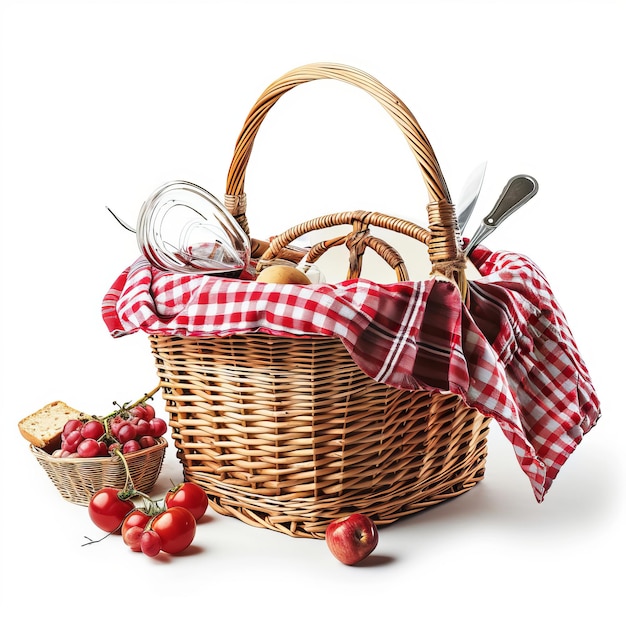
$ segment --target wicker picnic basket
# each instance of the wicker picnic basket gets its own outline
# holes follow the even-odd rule
[[[65,500],[87,507],[93,494],[103,487],[111,487],[122,489],[128,484],[125,463],[117,455],[88,458],[61,458],[52,456],[48,451],[31,444],[30,448],[32,453]],[[143,493],[149,493],[159,476],[167,447],[166,439],[158,437],[156,445],[124,455],[130,477],[135,488]]]
[[[322,538],[329,521],[356,510],[369,516],[379,525],[385,525],[465,492],[482,480],[485,468],[489,420],[453,394],[396,389],[373,380],[358,368],[339,338],[320,336],[277,336],[255,333],[226,336],[192,337],[149,335],[170,422],[172,436],[186,479],[204,487],[215,510],[255,526],[274,530],[296,537]],[[306,260],[313,262],[327,249],[342,243],[350,249],[348,278],[359,277],[364,249],[371,248],[395,269],[398,280],[408,279],[405,263],[395,249],[370,233],[369,226],[388,228],[426,244],[433,272],[457,283],[463,298],[466,291],[465,266],[454,208],[432,148],[413,115],[402,101],[374,78],[354,68],[333,64],[314,64],[295,69],[269,86],[253,106],[239,136],[227,180],[225,205],[249,235],[244,188],[245,173],[256,134],[267,113],[284,93],[305,82],[332,78],[359,87],[376,99],[399,125],[421,169],[428,192],[428,228],[382,214],[360,211],[339,213],[308,221],[268,241],[253,239],[253,255],[260,267],[278,257],[294,261],[294,247],[288,244],[305,232],[339,224],[352,224],[350,234],[314,245]]]

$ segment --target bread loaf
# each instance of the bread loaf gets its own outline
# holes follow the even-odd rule
[[[32,414],[22,419],[18,424],[19,431],[25,439],[37,447],[42,448],[54,449],[60,447],[62,430],[66,422],[71,419],[89,419],[88,415],[69,406],[64,401],[53,401]]]

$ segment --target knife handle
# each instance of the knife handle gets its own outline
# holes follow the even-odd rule
[[[510,179],[504,188],[492,211],[485,217],[483,221],[486,226],[497,227],[506,219],[538,192],[538,183],[533,177],[526,175],[517,175]]]
[[[504,188],[499,198],[491,212],[482,220],[476,232],[472,237],[464,251],[467,256],[490,234],[511,215],[522,206],[538,192],[538,184],[536,180],[530,176],[524,175],[519,175],[510,179]]]

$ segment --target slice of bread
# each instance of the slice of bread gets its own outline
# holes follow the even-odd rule
[[[32,414],[22,419],[18,424],[19,431],[25,439],[37,447],[53,450],[60,447],[62,430],[66,422],[71,419],[88,419],[88,415],[69,406],[64,401],[53,401]]]

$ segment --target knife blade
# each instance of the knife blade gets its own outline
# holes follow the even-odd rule
[[[482,162],[474,169],[468,178],[463,188],[459,197],[459,203],[457,209],[457,220],[460,232],[463,233],[475,206],[483,183],[487,162]]]

